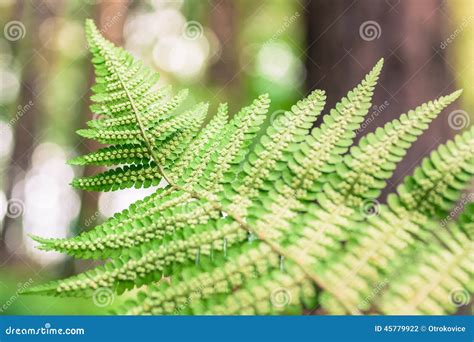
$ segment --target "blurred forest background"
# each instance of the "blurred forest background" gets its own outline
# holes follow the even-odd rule
[[[74,133],[93,117],[89,110],[89,91],[93,78],[83,28],[85,18],[93,18],[107,38],[128,50],[161,73],[161,84],[173,84],[175,89],[190,88],[192,102],[209,101],[212,114],[218,103],[228,101],[233,113],[261,93],[269,92],[272,99],[271,112],[288,108],[315,88],[326,89],[330,107],[356,84],[381,57],[385,58],[385,66],[368,119],[357,133],[364,134],[413,107],[459,88],[464,88],[462,99],[443,113],[413,148],[388,185],[391,190],[433,148],[468,126],[474,112],[474,2],[469,0],[261,0],[146,0],[140,1],[118,0],[0,0],[0,314],[104,314],[120,300],[105,306],[86,299],[69,300],[18,295],[19,289],[90,268],[91,262],[73,261],[59,254],[37,251],[28,234],[55,237],[71,236],[88,229],[152,191],[148,189],[100,193],[87,193],[72,189],[69,184],[74,175],[91,174],[94,170],[72,167],[66,164],[67,159],[96,147]]]

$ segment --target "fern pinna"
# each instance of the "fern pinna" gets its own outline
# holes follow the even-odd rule
[[[220,104],[214,117],[202,128],[209,106],[201,103],[184,110],[179,107],[188,94],[185,90],[173,95],[169,88],[154,89],[158,76],[127,53],[104,39],[90,19],[85,27],[96,73],[92,110],[99,118],[88,123],[89,128],[78,132],[84,137],[96,140],[109,146],[72,160],[71,164],[114,166],[109,171],[73,180],[73,186],[86,190],[103,191],[159,185],[154,193],[91,230],[69,239],[49,239],[34,237],[41,249],[59,251],[78,258],[105,259],[104,265],[73,277],[28,289],[27,293],[67,296],[92,296],[97,289],[106,288],[121,293],[135,287],[143,288],[135,298],[119,309],[119,313],[134,314],[299,314],[306,308],[331,313],[414,313],[437,314],[454,312],[459,304],[453,299],[453,290],[471,295],[474,289],[472,247],[474,205],[467,204],[458,219],[443,227],[441,223],[469,185],[474,171],[474,128],[466,131],[432,152],[383,205],[376,200],[409,147],[439,113],[460,95],[459,91],[419,106],[364,137],[353,147],[355,135],[371,106],[371,99],[383,62],[379,61],[366,77],[324,117],[320,127],[311,127],[324,108],[325,92],[316,90],[272,122],[265,132],[259,134],[260,127],[266,122],[270,99],[265,93],[229,119],[226,104]]]

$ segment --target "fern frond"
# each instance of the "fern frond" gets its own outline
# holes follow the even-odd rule
[[[167,107],[171,104],[174,107],[169,110],[170,111],[179,105],[183,101],[187,94],[187,90],[180,91],[175,97],[171,98],[172,95],[172,86],[166,86],[159,89],[155,92],[150,92],[147,96],[147,102],[152,106],[148,107],[144,107],[140,106],[139,109],[143,111],[143,116],[146,122],[161,117],[161,113],[166,114]],[[114,117],[99,115],[99,119],[94,119],[87,122],[87,125],[91,128],[99,129],[104,128],[111,128],[115,127],[122,128],[133,128],[136,123],[136,116],[133,114],[129,114],[124,116]],[[100,92],[101,84],[97,84],[91,88],[95,93]],[[157,106],[161,112],[150,111],[148,110]],[[99,85],[99,89],[94,89]],[[168,102],[170,98],[170,102]]]
[[[207,105],[201,104],[186,112],[177,113],[176,109],[187,96],[187,89],[168,100],[169,88],[164,88],[156,92],[152,92],[159,76],[133,59],[127,52],[115,47],[102,37],[92,21],[88,20],[85,24],[96,75],[96,84],[92,89],[94,93],[92,99],[95,103],[90,108],[100,117],[88,123],[90,128],[78,131],[80,135],[112,146],[75,159],[70,163],[82,165],[95,164],[110,166],[133,163],[89,177],[76,179],[72,185],[88,190],[103,191],[121,189],[132,186],[147,186],[158,183],[161,177],[153,163],[165,163],[173,162],[185,148],[185,144],[190,142],[190,135],[195,134],[205,116]],[[146,139],[153,139],[155,156],[150,155]],[[143,130],[147,131],[150,137],[143,137]],[[140,122],[137,121],[137,115],[141,117]]]
[[[171,166],[171,173],[175,179],[186,179],[188,185],[191,181],[189,179],[193,180],[200,179],[204,168],[207,164],[212,154],[217,147],[221,140],[220,137],[221,132],[228,122],[228,108],[227,104],[220,104],[216,114],[209,123],[209,124],[204,127],[197,137],[193,139],[192,144],[188,144],[185,150],[177,162]],[[193,173],[192,177],[186,177],[183,175],[187,172],[188,176]]]
[[[291,154],[287,156],[286,161],[289,166],[280,173],[280,179],[276,179],[275,184],[270,187],[270,196],[261,199],[249,209],[250,214],[247,220],[256,226],[257,230],[267,233],[271,231],[273,238],[285,231],[289,231],[291,220],[296,216],[298,212],[305,211],[305,202],[315,196],[324,178],[326,170],[345,152],[355,136],[353,131],[363,119],[360,118],[368,112],[374,88],[384,60],[380,60],[369,73],[361,83],[336,105],[337,110],[331,110],[331,114],[325,116],[325,122],[321,127],[313,129],[310,135],[306,136],[305,140],[297,144],[293,144],[288,150]]]
[[[313,200],[319,190],[329,174],[335,170],[335,165],[339,163],[343,155],[352,143],[355,136],[354,130],[358,129],[370,107],[374,89],[383,65],[383,59],[381,59],[367,75],[363,81],[336,104],[335,108],[330,110],[330,114],[324,116],[322,126],[314,128],[304,141],[293,149],[288,161],[288,169],[283,172],[283,178],[292,189],[298,189],[296,195],[298,199]]]
[[[137,201],[125,210],[92,229],[72,238],[62,239],[46,239],[34,236],[33,238],[41,244],[37,247],[44,250],[54,250],[66,253],[79,258],[101,258],[113,255],[114,250],[120,253],[120,248],[133,246],[126,241],[126,234],[123,241],[117,236],[124,233],[134,235],[133,230],[142,228],[148,226],[151,231],[157,226],[161,226],[158,221],[151,227],[151,217],[160,217],[159,213],[169,213],[171,208],[186,203],[191,199],[190,195],[183,192],[175,192],[168,188],[159,188],[155,193],[142,200]],[[169,228],[170,233],[174,231],[171,225]],[[112,239],[107,239],[108,235]]]
[[[89,177],[77,178],[72,182],[73,186],[79,188],[92,191],[107,191],[134,187],[138,188],[143,186],[148,187],[152,185],[158,185],[161,179],[159,170],[149,153],[147,148],[142,145],[119,145],[105,148],[88,155],[74,159],[72,163],[89,164],[97,164],[114,165],[133,162],[136,162],[129,165],[106,171]],[[181,114],[186,120],[186,124],[179,133],[174,133],[167,139],[157,144],[158,150],[154,157],[161,165],[171,165],[180,155],[200,128],[207,112],[207,104],[199,104],[192,110]]]
[[[40,248],[46,250],[57,250],[78,257],[92,257],[96,258],[108,256],[104,243],[106,235],[133,229],[131,227],[141,227],[150,225],[149,217],[155,216],[159,213],[166,212],[169,208],[183,204],[190,200],[190,196],[182,192],[173,192],[169,190],[158,189],[156,193],[142,201],[138,201],[129,208],[118,214],[113,218],[96,227],[91,231],[86,232],[77,237],[69,239],[45,239],[33,237],[42,244]],[[181,155],[179,160],[171,166],[173,174],[177,177],[181,174],[190,169],[194,170],[194,174],[198,175],[197,167],[203,168],[207,163],[209,157],[215,146],[219,141],[218,136],[219,132],[227,122],[227,105],[221,105],[216,115],[211,121],[192,142],[187,144],[186,150]],[[116,239],[111,239],[109,243],[114,247],[109,253],[123,245]],[[200,163],[195,162],[196,155],[200,157]],[[167,148],[166,151],[173,151],[173,148]],[[145,147],[144,152],[149,157]],[[161,226],[156,223],[154,227]]]
[[[279,177],[279,173],[285,168],[285,153],[290,146],[303,140],[308,133],[312,124],[320,113],[325,103],[325,96],[323,91],[315,90],[309,96],[292,107],[291,111],[287,111],[274,122],[267,130],[253,150],[246,158],[241,167],[236,168],[226,175],[227,186],[225,188],[226,194],[224,199],[232,203],[231,207],[235,209],[239,207],[244,214],[251,201],[259,192],[259,190],[268,190],[272,188],[272,182],[276,181]]]
[[[434,231],[444,230],[440,221],[435,221],[429,216],[433,212],[427,212],[422,201],[438,197],[436,190],[438,186],[451,189],[450,193],[451,199],[458,198],[462,190],[468,186],[473,173],[474,156],[472,129],[441,146],[421,163],[426,170],[433,170],[425,166],[436,163],[437,167],[442,167],[444,171],[420,174],[420,168],[416,169],[413,176],[406,177],[411,184],[413,177],[417,177],[417,182],[407,191],[401,192],[400,198],[393,194],[389,196],[390,207],[382,206],[378,209],[379,215],[368,218],[369,227],[366,223],[361,223],[359,229],[353,229],[347,247],[347,252],[329,267],[324,270],[331,279],[327,280],[335,287],[340,288],[346,304],[351,303],[355,307],[361,304],[363,309],[369,308],[364,298],[370,297],[374,287],[378,284],[385,283],[388,276],[391,272],[390,263],[400,253],[413,250],[421,240],[428,244]],[[339,313],[338,305],[330,299],[324,306]],[[432,205],[435,209],[441,201],[431,200]],[[418,199],[419,203],[405,199]],[[411,259],[408,257],[399,264],[403,266],[403,262]],[[444,156],[443,161],[439,159],[440,154]],[[405,184],[400,189],[407,189]],[[409,198],[410,194],[417,195]],[[347,291],[350,283],[350,292]]]
[[[156,287],[152,286],[139,297],[145,301],[131,301],[119,312],[130,314],[201,314],[218,313],[235,314],[239,309],[243,309],[233,295],[221,296],[225,293],[231,293],[235,289],[240,289],[236,294],[242,293],[246,295],[258,292],[262,295],[255,298],[250,307],[246,307],[244,311],[249,314],[265,314],[281,312],[288,313],[300,313],[303,307],[308,308],[313,308],[315,304],[314,292],[315,288],[301,270],[289,260],[285,260],[264,243],[257,240],[239,247],[231,249],[224,260],[218,256],[210,260],[203,260],[199,266],[202,270],[190,266],[181,271],[187,276],[175,280],[170,288]],[[283,242],[284,246],[288,247],[288,251],[303,263],[308,265],[315,264],[315,260],[324,256],[318,248],[322,235],[314,234],[314,230],[309,230],[297,235],[291,236],[287,242]],[[318,220],[317,227],[323,229],[329,224],[333,232],[337,226],[343,227],[349,225],[347,219],[339,218],[330,223],[327,219],[332,216],[320,210],[319,217],[311,216],[313,220]],[[290,311],[286,304],[281,302],[291,296],[292,305]],[[334,244],[335,249],[340,249],[340,245]],[[185,303],[192,297],[192,303]],[[290,273],[293,280],[288,279]]]
[[[171,193],[169,189],[167,190],[158,189],[157,193],[142,201],[138,201],[129,208],[103,224],[96,227],[91,231],[86,232],[79,236],[71,239],[45,239],[33,237],[42,244],[40,248],[46,250],[55,250],[67,253],[76,257],[92,257],[97,258],[109,256],[113,251],[126,245],[114,238],[115,235],[111,235],[109,252],[106,252],[106,235],[129,230],[133,236],[132,227],[150,226],[150,222],[147,218],[166,211],[171,207],[181,205],[190,200],[190,196],[182,192]],[[173,174],[178,177],[191,168],[199,180],[198,166],[202,169],[206,165],[215,146],[219,141],[218,136],[219,132],[227,122],[227,105],[221,105],[216,115],[211,121],[192,142],[187,144],[186,150],[181,155],[178,161],[171,166]],[[151,230],[157,227],[164,227],[156,222]],[[194,160],[198,155],[201,159],[199,164]],[[149,158],[147,148],[142,148]],[[174,151],[172,147],[165,150]]]
[[[163,237],[166,230],[174,232],[178,228],[194,224],[190,222],[179,223],[178,217],[167,215],[153,225],[143,224],[143,220],[147,221],[146,217],[140,216],[127,225],[123,225],[123,238],[117,238],[118,233],[113,227],[101,231],[101,240],[89,240],[89,234],[85,234],[84,238],[80,237],[67,240],[53,240],[52,243],[48,243],[42,248],[49,249],[53,248],[76,256],[93,255],[98,257],[103,250],[106,257],[110,249],[103,245],[105,241],[114,250],[125,247],[129,248],[136,244],[156,238]],[[191,183],[197,183],[200,179],[209,184],[207,190],[219,187],[219,181],[223,178],[225,170],[230,167],[233,160],[241,150],[241,146],[245,146],[257,132],[255,128],[263,122],[269,103],[268,95],[263,95],[250,106],[245,108],[237,114],[231,122],[226,126],[228,134],[224,136],[218,151],[212,151],[212,158],[208,164],[203,176],[196,178],[188,178]],[[200,216],[191,216],[190,221],[196,221]],[[106,237],[109,232],[112,234],[110,240]],[[204,219],[208,218],[207,211]],[[197,172],[192,175],[197,176]],[[155,219],[159,218],[155,214]],[[191,206],[195,206],[194,202]]]
[[[466,206],[465,212],[458,222],[447,227],[436,230],[430,242],[425,245],[420,245],[415,252],[410,255],[412,262],[401,265],[389,276],[390,284],[377,305],[384,314],[443,314],[456,312],[460,306],[468,305],[471,297],[474,292],[474,279],[472,275],[474,264],[472,253],[474,246],[473,236],[474,230],[474,202]]]
[[[195,299],[204,299],[212,295],[228,293],[242,285],[245,279],[254,278],[258,273],[273,267],[278,267],[279,259],[277,255],[270,253],[272,248],[255,240],[254,244],[243,245],[241,249],[234,249],[230,254],[226,253],[211,260],[204,261],[197,267],[190,267],[183,270],[180,275],[172,280],[171,286],[164,283],[159,286],[151,286],[139,295],[140,299],[136,301],[130,301],[122,309],[121,313],[134,314],[182,314],[190,311],[188,299],[191,295]]]
[[[461,90],[450,95],[442,97],[435,101],[426,103],[388,123],[383,128],[379,128],[374,132],[362,138],[358,146],[352,148],[350,152],[330,178],[330,183],[326,184],[324,194],[330,199],[320,199],[320,203],[329,203],[332,208],[344,203],[344,204],[358,208],[368,199],[374,199],[378,197],[385,186],[387,181],[392,175],[398,162],[402,160],[407,150],[420,134],[428,128],[428,124],[447,106],[459,97]]]
[[[259,135],[270,104],[268,95],[262,95],[228,121],[226,105],[220,105],[216,115],[201,129],[208,105],[200,104],[188,110],[179,110],[187,91],[171,96],[169,88],[154,90],[157,75],[101,37],[96,27],[88,20],[87,29],[96,75],[92,109],[100,118],[89,122],[82,135],[110,145],[70,162],[79,165],[104,165],[112,168],[98,175],[73,180],[74,185],[91,190],[113,190],[134,186],[162,185],[155,193],[89,231],[69,239],[46,239],[35,237],[41,249],[60,251],[76,257],[108,259],[105,264],[73,277],[27,289],[29,293],[69,296],[91,296],[97,288],[106,287],[120,292],[137,287],[148,286],[121,311],[130,314],[300,314],[304,308],[321,308],[331,313],[384,312],[398,314],[403,306],[410,312],[452,312],[454,307],[445,300],[450,288],[462,286],[472,293],[473,283],[469,273],[472,263],[466,261],[472,245],[473,222],[471,205],[456,223],[443,227],[439,220],[459,198],[474,174],[474,128],[439,147],[388,199],[388,205],[381,205],[376,215],[360,215],[360,205],[367,200],[375,200],[407,150],[439,112],[459,96],[460,91],[420,106],[362,138],[357,146],[350,149],[358,129],[368,111],[383,61],[379,61],[366,77],[324,117],[322,126],[310,129],[324,106],[325,94],[318,89],[284,113]],[[163,277],[171,277],[170,285],[161,281]]]
[[[116,145],[99,149],[99,150],[83,156],[79,156],[73,159],[69,160],[69,164],[82,166],[89,165],[97,165],[112,166],[132,162],[137,164],[142,163],[149,162],[151,158],[150,157],[147,148],[139,144],[126,144],[124,145]]]
[[[133,249],[129,253],[120,255],[120,257],[104,265],[88,271],[78,276],[71,277],[60,282],[53,282],[34,289],[30,292],[55,295],[84,296],[92,294],[93,290],[102,287],[117,289],[121,292],[126,289],[131,289],[136,285],[140,286],[158,280],[163,276],[167,276],[178,269],[180,264],[198,259],[202,255],[209,255],[211,250],[217,251],[224,250],[226,243],[230,245],[237,241],[242,241],[247,235],[245,231],[237,229],[231,225],[227,224],[229,220],[218,221],[218,227],[210,232],[207,226],[199,226],[195,228],[194,232],[184,231],[175,234],[173,240],[163,244],[157,240]]]
[[[200,302],[194,304],[192,308],[194,314],[233,315],[231,314],[256,315],[295,314],[301,314],[304,309],[312,306],[316,297],[316,289],[314,285],[299,268],[292,268],[286,272],[275,272],[268,275],[263,281],[257,280],[251,282],[249,287],[239,289],[230,295],[224,298],[216,299],[215,303],[211,299],[200,306]]]
[[[343,213],[351,212],[346,210],[338,210],[339,216],[334,216],[321,209],[311,209],[294,225],[304,228],[291,233],[295,234],[283,245],[288,245],[289,250],[302,259],[314,264],[314,260],[318,260],[314,267],[318,269],[326,284],[340,292],[347,305],[355,309],[366,310],[371,307],[366,298],[372,298],[374,289],[378,291],[380,286],[386,286],[386,279],[381,270],[390,271],[388,264],[396,255],[414,247],[418,241],[415,237],[426,239],[434,228],[427,230],[430,225],[427,217],[420,219],[420,213],[407,211],[398,216],[394,214],[387,207],[381,206],[379,217],[371,218],[365,223],[356,223],[349,220],[344,221]],[[453,162],[453,169],[458,171],[448,179],[470,179],[463,173],[473,165],[471,142],[458,136],[459,146],[454,147],[451,142],[441,146],[438,150],[445,150],[447,146],[451,146],[450,151],[451,155],[459,158],[456,163],[464,166],[458,169]],[[327,293],[323,298],[323,302],[326,308],[335,312],[343,312]],[[347,237],[348,232],[352,241],[347,243],[347,247],[341,244]],[[346,247],[348,252],[343,254],[343,260],[334,263]],[[402,258],[401,265],[416,256]],[[472,135],[467,131],[462,137],[465,138]],[[431,226],[440,228],[439,224],[431,222]],[[268,297],[261,304],[267,307]],[[254,288],[247,291],[253,292]],[[330,261],[329,265],[325,260]],[[423,222],[425,226],[419,224]]]
[[[420,166],[416,168],[412,176],[406,177],[404,181],[397,189],[398,195],[393,194],[389,195],[387,201],[391,209],[395,211],[416,211],[428,216],[432,216],[440,218],[445,217],[461,195],[461,191],[467,187],[474,174],[474,127],[461,135],[457,135],[454,140],[448,142],[431,153],[430,157],[424,158]]]
[[[104,172],[94,176],[73,179],[72,185],[77,188],[92,191],[106,191],[123,189],[133,187],[137,187],[135,188],[154,186],[158,185],[161,179],[158,173],[158,169],[154,163],[142,164],[120,167],[110,170]]]
[[[203,190],[208,188],[215,189],[211,192],[218,192],[222,186],[218,186],[224,179],[225,174],[234,166],[238,167],[240,163],[245,157],[248,152],[248,148],[265,119],[270,104],[270,100],[268,94],[264,94],[254,101],[251,106],[243,108],[223,129],[223,137],[218,148],[214,152],[208,165],[204,172],[205,176],[198,184]],[[189,179],[193,182],[193,177]]]

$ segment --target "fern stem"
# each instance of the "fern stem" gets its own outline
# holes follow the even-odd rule
[[[157,166],[159,173],[168,184],[172,184],[171,180],[167,177],[166,173],[157,156],[147,135],[146,134],[146,130],[140,118],[139,112],[129,91],[114,63],[112,65],[124,90],[130,102],[136,121],[138,125],[145,144],[152,158]]]

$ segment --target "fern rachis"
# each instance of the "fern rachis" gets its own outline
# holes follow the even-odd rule
[[[81,165],[96,164],[118,167],[94,176],[73,181],[73,185],[85,189],[108,191],[126,187],[155,185],[165,179],[166,185],[153,194],[91,230],[71,239],[47,239],[35,237],[42,249],[60,251],[76,257],[110,259],[105,265],[71,278],[38,286],[27,292],[67,296],[90,296],[97,288],[108,287],[119,292],[135,287],[144,287],[144,292],[120,311],[133,314],[220,313],[300,313],[303,307],[321,306],[329,312],[354,314],[375,309],[385,313],[397,313],[410,296],[405,293],[403,279],[409,284],[417,269],[428,269],[439,276],[435,285],[422,278],[415,282],[423,294],[409,312],[426,312],[422,298],[430,297],[431,308],[443,308],[441,312],[452,312],[455,308],[436,286],[450,284],[474,291],[473,280],[463,256],[467,256],[471,245],[473,205],[467,205],[459,221],[450,225],[450,233],[440,233],[440,220],[468,186],[474,172],[474,129],[469,130],[435,151],[398,189],[398,194],[389,195],[387,205],[380,205],[378,216],[364,215],[360,206],[376,199],[409,147],[439,113],[460,95],[459,91],[418,107],[363,138],[351,149],[356,132],[371,105],[371,99],[383,62],[379,62],[360,84],[351,91],[326,115],[320,127],[310,128],[324,107],[325,93],[317,90],[285,112],[280,121],[272,123],[256,142],[257,133],[265,121],[270,102],[268,95],[263,95],[228,120],[226,105],[221,104],[215,117],[201,130],[208,108],[207,104],[198,104],[185,111],[179,110],[187,91],[171,97],[169,88],[153,91],[158,76],[102,37],[92,22],[88,20],[86,27],[96,73],[92,110],[102,117],[89,123],[89,129],[79,131],[81,135],[110,145],[88,155],[74,159],[72,163]],[[446,254],[452,272],[443,271],[442,259],[437,265],[432,263],[433,250]],[[374,285],[386,279],[395,284],[370,297]],[[417,268],[403,272],[403,263],[417,255]],[[273,297],[283,290],[290,300],[280,306]],[[163,276],[171,276],[171,284],[160,282]]]

